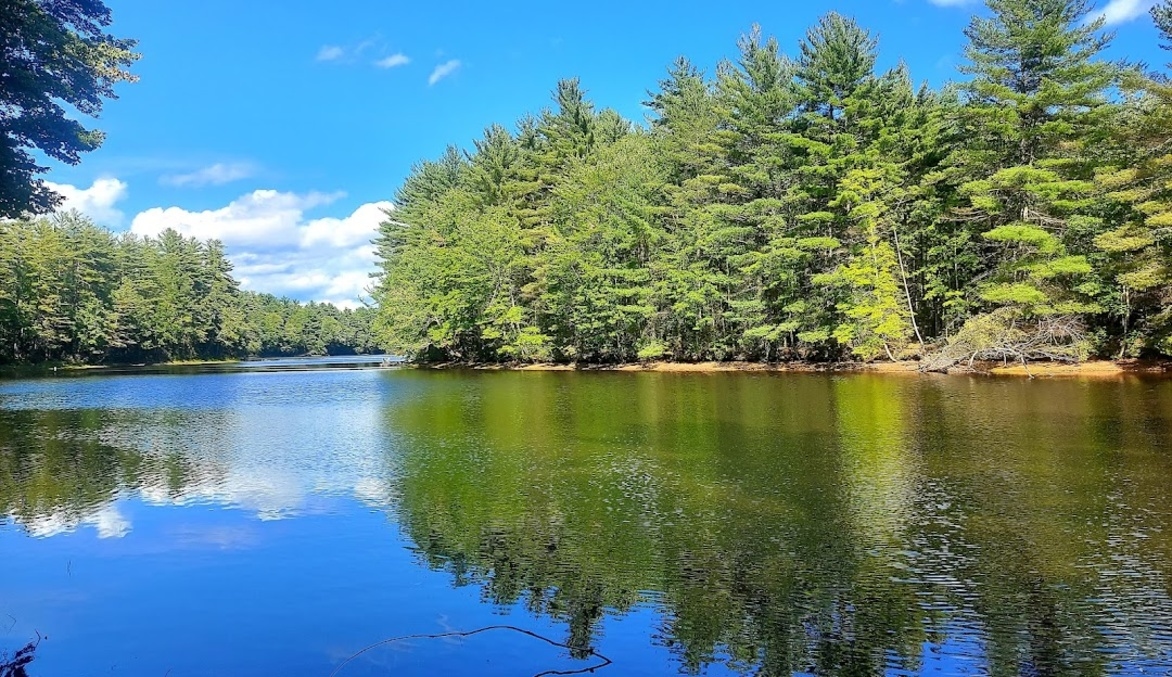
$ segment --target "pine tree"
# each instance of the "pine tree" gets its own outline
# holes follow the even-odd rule
[[[1165,50],[1172,50],[1172,3],[1168,0],[1161,0],[1151,8],[1150,13],[1162,39],[1161,48]]]
[[[1119,163],[1104,168],[1095,179],[1105,197],[1122,208],[1112,220],[1119,225],[1095,238],[1095,245],[1108,255],[1107,271],[1118,286],[1120,332],[1119,356],[1156,352],[1172,355],[1172,150],[1172,84],[1166,77],[1131,74],[1124,86],[1131,95],[1111,126]],[[1163,39],[1165,49],[1172,49],[1172,2],[1166,1],[1152,8],[1151,13]]]
[[[1092,204],[1094,160],[1086,145],[1110,111],[1106,91],[1117,80],[1117,66],[1097,59],[1110,40],[1101,33],[1102,19],[1088,20],[1089,0],[988,0],[991,16],[974,18],[966,32],[968,64],[961,69],[974,77],[966,88],[969,99],[960,114],[965,143],[950,161],[964,179],[958,189],[970,204],[957,215],[981,233],[992,280],[975,286],[976,297],[987,307],[1013,309],[1009,317],[1026,319],[1092,313],[1096,306],[1078,284],[1092,270],[1084,255],[1069,250],[1080,243],[1083,234],[1100,226],[1088,212]]]
[[[553,109],[520,119],[513,130],[491,126],[466,154],[450,149],[442,160],[417,166],[399,194],[401,204],[380,233],[377,332],[389,347],[428,359],[611,361],[638,359],[895,359],[952,339],[947,355],[1069,359],[1125,341],[1124,352],[1168,351],[1166,202],[1166,98],[1156,81],[1126,88],[1124,99],[1112,99],[1123,69],[1100,58],[1109,38],[1089,15],[1090,0],[989,0],[989,12],[969,25],[965,85],[915,89],[906,66],[876,73],[878,41],[852,19],[830,12],[810,28],[791,59],[756,27],[739,41],[736,60],[722,62],[711,79],[681,56],[647,99],[652,115],[646,134],[611,111],[596,112],[576,79],[559,82]],[[1154,17],[1171,25],[1172,5],[1163,2]]]
[[[115,98],[114,84],[138,79],[127,70],[140,56],[133,52],[135,41],[115,38],[105,32],[112,22],[111,12],[101,0],[6,0],[0,7],[0,78],[4,81],[0,91],[0,218],[18,218],[27,213],[38,214],[52,212],[62,201],[38,176],[48,170],[39,164],[44,156],[69,164],[78,164],[81,154],[98,148],[104,137],[100,131],[83,127],[74,113],[95,117],[102,111],[103,100]]]
[[[654,204],[661,181],[649,138],[638,134],[599,150],[591,162],[577,166],[557,189],[554,210],[558,237],[552,240],[546,255],[550,264],[542,271],[549,326],[563,357],[608,362],[633,360],[652,340],[647,339],[648,325],[656,310],[652,304],[651,253],[662,238]]]
[[[652,142],[671,180],[663,187],[665,206],[662,224],[668,236],[652,262],[656,315],[652,322],[654,339],[644,348],[644,357],[674,357],[678,359],[694,359],[712,355],[708,348],[713,342],[713,329],[722,304],[721,282],[724,278],[707,236],[711,221],[704,206],[731,202],[739,191],[730,181],[728,152],[717,137],[729,114],[712,84],[687,59],[681,58],[670,68],[668,77],[660,83],[660,92],[652,94],[649,105],[655,114]]]

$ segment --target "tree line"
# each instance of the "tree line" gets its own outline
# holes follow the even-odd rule
[[[155,238],[116,235],[72,213],[37,219],[35,215],[53,212],[63,200],[39,177],[49,170],[38,157],[73,164],[101,145],[105,134],[74,119],[65,108],[95,118],[120,83],[138,80],[128,69],[137,61],[136,42],[108,34],[113,15],[101,0],[8,0],[0,5],[0,73],[5,84],[0,90],[0,364],[51,361],[79,362],[128,362],[366,352],[376,351],[371,309],[341,310],[329,304],[305,303],[240,290],[220,242],[189,240],[170,230]]]
[[[916,86],[906,66],[877,71],[878,39],[850,18],[830,12],[813,25],[790,55],[757,28],[739,40],[737,56],[708,75],[681,57],[647,99],[652,115],[645,128],[592,105],[576,78],[557,83],[553,108],[523,118],[511,129],[493,124],[466,152],[451,146],[440,158],[417,164],[396,195],[397,209],[379,231],[376,332],[386,348],[421,359],[479,361],[783,360],[892,359],[929,354],[939,367],[965,359],[1071,359],[1172,355],[1172,85],[1166,77],[1103,57],[1111,38],[1088,0],[990,0],[967,27],[963,82],[938,88]],[[1165,0],[1151,12],[1165,39],[1172,40],[1172,4]]]
[[[347,354],[377,352],[372,330],[372,309],[342,310],[330,304],[303,303],[240,289],[220,241],[188,239],[170,228],[155,238],[111,232],[72,212],[51,218],[0,222],[0,364],[57,361],[83,363],[114,362],[144,362],[317,354]]]

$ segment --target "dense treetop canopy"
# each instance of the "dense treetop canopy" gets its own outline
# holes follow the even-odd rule
[[[429,360],[623,362],[638,359],[890,359],[929,354],[943,367],[962,359],[1055,359],[1172,354],[1172,245],[1168,217],[1170,110],[1166,80],[1101,57],[1110,40],[1087,0],[991,0],[969,24],[961,84],[937,90],[915,86],[906,67],[877,72],[878,38],[850,18],[831,12],[817,22],[789,55],[757,27],[739,41],[737,55],[708,76],[681,56],[647,99],[652,114],[648,130],[625,122],[611,110],[597,111],[576,79],[559,82],[550,108],[520,120],[511,131],[495,124],[466,152],[451,148],[438,160],[419,163],[400,191],[395,219],[384,224],[378,244],[382,265],[375,295],[380,307],[377,331],[389,349]],[[1152,14],[1167,38],[1171,6],[1165,1]]]

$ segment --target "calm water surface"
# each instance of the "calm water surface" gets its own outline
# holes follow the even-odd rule
[[[329,675],[350,656],[381,639],[512,624],[573,648],[560,648],[514,631],[383,643],[344,666],[341,676],[433,674],[525,675],[595,666],[598,652],[614,662],[596,675],[970,674],[1023,675],[1172,674],[1172,381],[1099,382],[814,375],[569,373],[472,373],[318,368],[299,372],[264,363],[242,371],[129,374],[0,381],[0,652],[12,652],[42,634],[29,675]]]

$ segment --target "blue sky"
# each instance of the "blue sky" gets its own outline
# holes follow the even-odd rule
[[[682,53],[710,72],[721,59],[735,56],[735,40],[757,22],[792,54],[805,29],[827,10],[849,14],[880,35],[881,68],[906,60],[915,79],[936,85],[959,77],[964,26],[983,3],[972,0],[809,0],[805,2],[613,2],[413,3],[372,0],[204,0],[194,3],[147,0],[106,0],[115,15],[114,34],[138,39],[142,60],[133,68],[141,82],[123,86],[95,125],[108,133],[106,144],[75,167],[55,166],[48,177],[75,207],[114,229],[153,234],[168,226],[201,238],[222,238],[244,287],[303,299],[355,305],[375,264],[369,242],[385,207],[414,162],[438,155],[449,142],[467,146],[491,122],[507,123],[547,105],[557,79],[578,75],[594,102],[640,122],[647,115],[641,104],[674,58]],[[1161,65],[1172,56],[1157,49],[1156,33],[1145,11],[1154,0],[1099,0],[1117,34],[1110,55]]]

